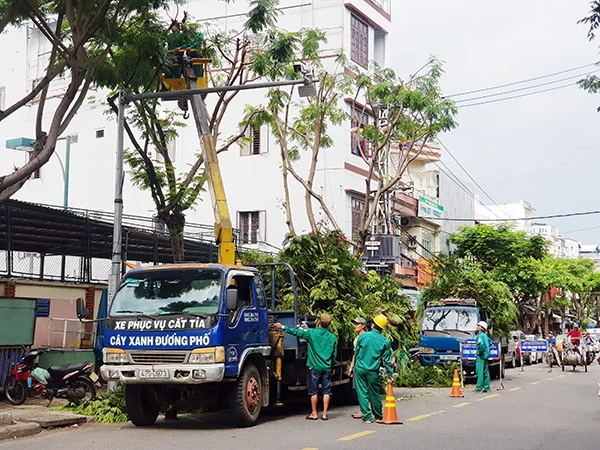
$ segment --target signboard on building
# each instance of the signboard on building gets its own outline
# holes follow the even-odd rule
[[[444,207],[424,197],[419,196],[418,203],[418,217],[438,218],[443,218]]]

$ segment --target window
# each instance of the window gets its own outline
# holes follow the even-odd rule
[[[99,138],[103,138],[104,136],[104,129],[97,129],[96,132],[96,136],[97,140]]]
[[[266,238],[265,230],[266,226],[266,211],[251,211],[249,212],[238,212],[238,227],[240,230],[240,239],[242,244],[255,244],[259,242],[264,242]]]
[[[434,251],[434,234],[431,230],[422,229],[422,247],[423,257],[427,258],[431,258],[431,256]]]
[[[359,239],[358,232],[362,225],[362,216],[364,212],[365,204],[364,200],[358,197],[352,196],[351,199],[351,217],[352,235],[352,239]]]
[[[371,122],[371,118],[368,114],[357,111],[352,111],[351,129],[351,153],[358,156],[362,156],[369,159],[372,155],[372,144],[365,139],[361,134],[361,130],[363,126],[368,124]]]
[[[256,128],[252,126],[248,127],[247,135],[249,139],[250,137],[250,142],[241,149],[241,156],[258,155],[263,153],[267,153],[267,148],[266,135],[263,136],[264,131],[267,128]]]
[[[37,179],[41,178],[41,168],[39,168],[33,172],[32,173],[29,178],[30,179]],[[28,159],[30,162],[33,157],[33,153],[32,151],[28,151]]]
[[[369,60],[368,49],[369,44],[368,33],[369,31],[368,26],[355,15],[351,15],[351,46],[350,52],[351,60],[363,67],[368,68],[368,58]]]
[[[258,307],[263,308],[267,307],[267,301],[261,276],[259,274],[255,274],[254,277],[254,284],[255,286],[258,305]]]

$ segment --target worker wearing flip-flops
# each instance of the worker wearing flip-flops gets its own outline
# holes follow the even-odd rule
[[[390,343],[386,337],[380,333],[386,328],[388,320],[382,313],[373,318],[374,326],[372,331],[361,334],[357,341],[355,352],[355,361],[354,374],[358,399],[364,423],[381,422],[383,418],[383,413],[379,367],[383,365],[390,384],[393,379],[392,353]]]
[[[332,395],[330,383],[336,361],[337,349],[337,337],[327,329],[331,322],[331,317],[327,314],[322,314],[317,324],[317,328],[313,328],[305,330],[297,328],[293,328],[287,327],[279,323],[274,323],[275,327],[281,329],[288,333],[306,340],[308,345],[307,366],[309,370],[308,377],[308,394],[311,400],[311,414],[306,417],[307,420],[318,420],[317,408],[319,387],[320,384],[323,397],[323,412],[321,416],[321,420],[328,420],[328,411],[331,394]]]

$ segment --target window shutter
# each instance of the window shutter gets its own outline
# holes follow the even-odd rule
[[[253,126],[252,131],[252,154],[256,155],[261,153],[261,143],[260,128],[254,128]]]

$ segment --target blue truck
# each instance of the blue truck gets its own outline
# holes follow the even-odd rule
[[[476,334],[476,324],[482,320],[491,325],[492,321],[488,314],[479,307],[474,299],[442,299],[439,305],[426,307],[424,311],[419,340],[422,366],[441,365],[451,363],[459,363],[461,359],[460,350],[460,342],[474,341]],[[508,343],[507,338],[500,338],[502,352],[500,359],[490,361],[490,373],[493,378],[504,377],[504,357]],[[463,360],[463,369],[466,376],[474,376],[475,368],[475,361],[471,359]]]
[[[124,277],[110,307],[104,339],[103,364],[99,370],[106,381],[125,383],[127,411],[132,422],[138,426],[153,425],[161,410],[172,417],[180,410],[214,410],[230,408],[232,425],[250,426],[255,424],[263,407],[283,404],[283,399],[297,391],[305,391],[307,383],[306,357],[307,345],[304,340],[288,335],[270,325],[276,320],[287,326],[314,326],[314,317],[299,316],[296,303],[293,311],[277,311],[273,289],[268,297],[259,268],[234,265],[192,263],[155,266],[130,270]],[[352,353],[340,351],[341,359],[337,364],[333,385],[346,399],[353,389],[346,373]],[[78,303],[78,317],[85,318],[88,314],[81,299]],[[295,286],[292,269],[284,264],[290,275],[294,292]]]

